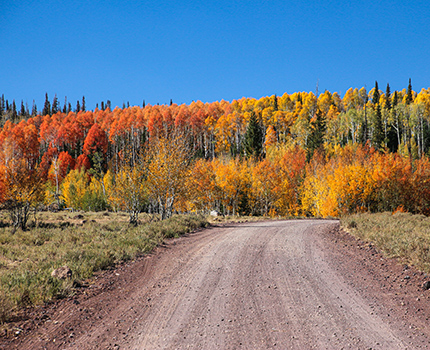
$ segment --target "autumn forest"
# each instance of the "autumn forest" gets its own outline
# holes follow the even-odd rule
[[[356,212],[405,211],[430,215],[430,88],[414,92],[410,81],[407,89],[391,92],[388,83],[384,92],[377,84],[371,90],[351,88],[342,97],[336,92],[312,93],[302,92],[264,97],[205,103],[199,101],[186,104],[127,106],[111,110],[110,101],[91,111],[86,110],[84,100],[73,110],[66,100],[62,109],[56,97],[51,105],[47,98],[41,114],[34,106],[31,112],[22,104],[18,109],[2,97],[0,101],[0,204],[9,211],[14,225],[25,229],[30,214],[34,208],[127,211],[131,223],[138,223],[138,213],[147,212],[166,218],[177,212],[208,213],[213,210],[226,215],[301,216],[333,217]]]

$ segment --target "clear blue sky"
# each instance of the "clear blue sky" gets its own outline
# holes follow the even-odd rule
[[[19,109],[21,98],[31,106],[34,98],[40,111],[47,91],[51,102],[56,93],[62,106],[66,95],[73,107],[85,95],[88,109],[95,109],[95,104],[110,99],[113,107],[129,101],[131,105],[169,103],[170,99],[177,103],[189,103],[193,100],[212,101],[264,96],[302,91],[314,91],[318,81],[320,93],[326,89],[344,94],[349,87],[366,87],[370,90],[377,79],[381,90],[389,83],[392,91],[406,88],[410,77],[415,92],[430,86],[430,1],[426,0],[297,1],[167,1],[81,1],[22,1],[0,0],[0,90],[10,102],[15,99]]]

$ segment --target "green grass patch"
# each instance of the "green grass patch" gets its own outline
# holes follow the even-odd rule
[[[376,246],[388,257],[392,257],[399,258],[409,265],[413,265],[422,271],[430,273],[430,218],[422,215],[414,215],[407,213],[378,213],[374,214],[356,214],[341,218],[341,227],[363,241],[370,242]]]
[[[179,215],[163,221],[158,221],[149,216],[141,215],[143,222],[137,226],[131,226],[127,224],[128,217],[122,213],[62,213],[43,213],[38,216],[37,221],[28,231],[14,231],[9,227],[0,227],[0,323],[6,322],[19,310],[26,307],[43,303],[52,299],[70,296],[74,291],[74,285],[93,276],[94,272],[109,268],[121,262],[135,258],[149,252],[167,238],[176,237],[208,225],[206,218],[197,215],[191,216]],[[66,264],[72,271],[72,278],[62,280],[50,276],[53,270]]]

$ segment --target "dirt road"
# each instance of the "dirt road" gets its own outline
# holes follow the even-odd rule
[[[212,228],[171,241],[150,256],[100,276],[95,284],[79,295],[43,311],[44,316],[22,325],[24,335],[5,343],[4,348],[45,349],[413,349],[429,347],[429,292],[419,288],[427,277],[411,268],[400,265],[395,261],[385,259],[370,246],[357,241],[339,230],[337,221],[304,220],[250,223]]]

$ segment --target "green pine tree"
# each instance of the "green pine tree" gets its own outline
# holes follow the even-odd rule
[[[382,115],[381,108],[379,104],[376,105],[374,124],[373,136],[372,138],[373,144],[376,149],[381,149],[384,141],[384,132],[382,119]]]
[[[54,114],[55,114],[60,111],[60,108],[58,99],[56,94],[55,94],[52,104],[51,113]]]
[[[37,104],[36,106],[35,100],[33,100],[32,109],[32,113],[31,113],[33,117],[37,115],[38,113],[37,108]]]
[[[43,107],[42,115],[51,115],[51,105],[48,98],[48,93],[46,93],[45,98],[44,109]]]
[[[411,78],[409,78],[409,82],[407,91],[406,100],[406,104],[408,105],[413,102],[413,95],[411,82]]]
[[[378,82],[376,81],[375,80],[375,85],[372,101],[372,102],[375,106],[378,102],[379,104],[380,95],[378,86]]]
[[[391,96],[390,87],[388,83],[387,84],[386,91],[385,95],[386,95],[385,107],[388,111],[391,110]]]
[[[261,157],[263,148],[263,139],[264,135],[261,127],[257,120],[255,113],[251,111],[251,115],[249,123],[247,127],[243,142],[243,150],[245,157],[253,157],[257,158]]]
[[[0,116],[2,116],[5,111],[5,102],[4,95],[3,93],[0,99]]]
[[[308,138],[307,153],[307,157],[308,161],[311,159],[315,151],[322,147],[324,143],[324,137],[326,130],[326,120],[324,116],[322,111],[318,108],[315,117],[315,121],[311,122],[311,132]]]
[[[65,99],[62,112],[65,114],[67,114],[67,97],[66,95]]]
[[[278,98],[276,94],[275,93],[273,100],[273,105],[274,111],[278,111]]]
[[[17,110],[15,100],[13,100],[12,109],[12,114],[11,118],[14,123],[17,119],[18,113],[17,115]]]

